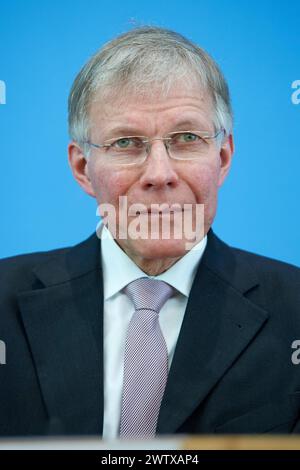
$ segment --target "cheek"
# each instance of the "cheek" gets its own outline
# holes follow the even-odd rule
[[[189,179],[189,184],[196,198],[197,203],[207,203],[210,199],[215,198],[218,186],[219,174],[219,170],[216,166],[208,165],[204,165],[200,168],[196,169],[189,174],[192,175]]]
[[[124,171],[120,171],[109,168],[102,167],[97,167],[97,165],[91,165],[90,176],[93,188],[95,192],[98,204],[110,202],[117,206],[119,195],[125,195],[130,185],[130,180],[128,176]]]

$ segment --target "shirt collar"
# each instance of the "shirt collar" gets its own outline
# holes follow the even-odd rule
[[[104,279],[104,299],[106,300],[114,295],[124,288],[129,283],[141,277],[148,277],[164,281],[172,286],[183,295],[188,296],[195,276],[198,265],[203,255],[207,242],[207,235],[165,272],[156,276],[150,276],[141,270],[127,254],[125,253],[114,239],[108,229],[102,224],[101,231],[101,255]]]

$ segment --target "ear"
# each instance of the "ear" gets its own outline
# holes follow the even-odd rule
[[[232,158],[234,151],[234,143],[233,134],[230,134],[226,139],[222,146],[220,150],[220,171],[218,184],[219,188],[223,183],[227,176],[231,166]]]
[[[68,146],[68,160],[74,177],[78,183],[86,193],[93,197],[96,197],[95,193],[93,189],[89,174],[89,166],[87,158],[84,154],[80,146],[76,142],[72,141]]]

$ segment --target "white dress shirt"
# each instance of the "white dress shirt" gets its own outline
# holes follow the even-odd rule
[[[118,437],[120,420],[123,378],[123,366],[126,334],[128,326],[134,312],[134,308],[132,302],[122,290],[128,283],[141,277],[149,277],[167,282],[176,289],[174,296],[167,300],[160,312],[159,317],[160,326],[166,342],[170,368],[193,280],[199,263],[206,247],[207,240],[206,236],[191,250],[167,270],[158,276],[149,276],[138,267],[120,247],[113,238],[107,228],[103,224],[101,238],[101,255],[103,274],[104,298],[104,410],[103,439],[113,439]]]

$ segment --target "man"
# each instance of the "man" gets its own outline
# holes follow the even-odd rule
[[[162,29],[146,27],[134,30],[111,41],[92,57],[76,78],[69,97],[69,124],[70,130],[69,161],[74,177],[87,194],[95,198],[104,220],[100,231],[75,247],[16,257],[2,261],[1,339],[6,343],[6,364],[1,366],[1,435],[82,434],[100,435],[104,438],[142,438],[165,434],[236,433],[287,433],[300,431],[300,370],[292,359],[294,341],[300,337],[300,271],[296,267],[229,247],[214,234],[211,227],[216,213],[218,188],[222,185],[230,169],[233,153],[232,114],[227,84],[217,65],[204,51],[177,33]],[[175,238],[175,229],[181,228],[183,219],[191,222],[190,230]],[[160,225],[149,234],[154,218]],[[173,229],[165,238],[165,227]],[[108,217],[109,208],[114,209],[113,216]]]

